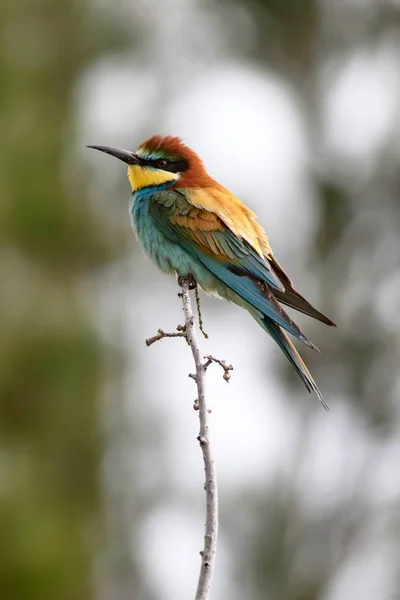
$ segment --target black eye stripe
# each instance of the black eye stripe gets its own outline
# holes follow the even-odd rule
[[[156,163],[161,159],[145,159],[140,157],[136,155],[136,157],[140,166],[150,166],[162,170],[175,173],[183,172],[189,169],[189,165],[187,160],[177,160],[177,161],[165,159],[167,163],[165,166],[161,167]]]
[[[183,172],[187,170],[189,166],[188,161],[184,160],[179,160],[181,161],[168,161],[166,166],[161,168],[163,170],[175,173],[182,172]]]

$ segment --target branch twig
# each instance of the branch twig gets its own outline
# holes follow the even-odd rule
[[[203,365],[205,370],[210,366],[213,362],[219,365],[220,365],[224,372],[223,377],[224,380],[228,383],[229,383],[231,376],[230,371],[234,370],[232,365],[226,365],[226,362],[215,357],[211,355],[205,355],[204,358],[206,358],[207,362]]]
[[[195,294],[196,304],[199,322],[199,328],[205,338],[208,339],[209,337],[207,333],[205,331],[203,327],[203,323],[201,309],[200,300],[199,289],[197,285],[196,284],[195,290]]]
[[[157,335],[146,340],[146,345],[149,346],[165,337],[184,337],[191,348],[197,373],[189,375],[196,383],[198,396],[193,407],[199,412],[200,428],[198,439],[203,456],[205,474],[206,508],[206,520],[203,550],[200,552],[202,559],[195,600],[208,600],[211,587],[211,583],[215,559],[218,533],[218,494],[216,473],[209,434],[209,411],[206,404],[205,387],[205,376],[207,368],[214,362],[219,364],[224,371],[224,379],[229,382],[232,366],[210,355],[205,356],[206,362],[203,362],[203,357],[200,350],[195,330],[195,322],[190,299],[190,290],[196,289],[196,283],[192,277],[179,277],[178,282],[181,287],[182,291],[179,295],[182,299],[185,322],[184,326],[179,325],[175,333],[165,333],[162,329],[158,329]]]
[[[184,337],[188,341],[186,330],[185,326],[179,325],[176,327],[177,331],[172,333],[168,333],[164,332],[160,327],[156,335],[150,338],[146,339],[146,345],[149,347],[154,343],[162,339],[167,338],[180,337]]]

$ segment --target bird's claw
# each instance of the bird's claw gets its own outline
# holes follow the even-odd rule
[[[197,288],[197,283],[193,275],[191,274],[190,274],[182,276],[178,276],[178,284],[181,288],[184,284],[188,284],[189,288],[189,290],[193,290]]]

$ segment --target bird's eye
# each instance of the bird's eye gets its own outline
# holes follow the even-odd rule
[[[159,158],[156,162],[157,167],[162,168],[164,168],[168,163],[166,159],[162,158],[160,160]]]

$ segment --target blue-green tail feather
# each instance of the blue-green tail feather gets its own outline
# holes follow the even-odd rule
[[[267,317],[261,317],[255,316],[257,321],[269,334],[279,346],[284,353],[309,392],[316,394],[324,408],[329,412],[329,408],[324,399],[311,374],[303,361],[286,334],[281,328],[281,327]]]

